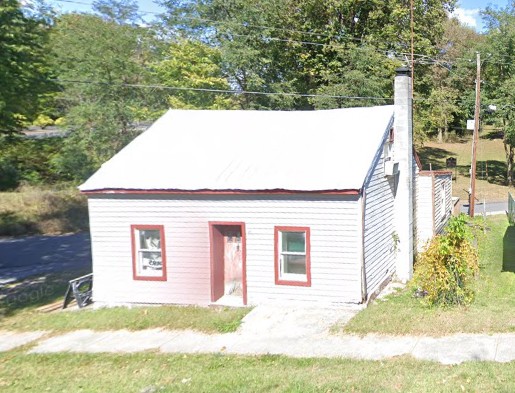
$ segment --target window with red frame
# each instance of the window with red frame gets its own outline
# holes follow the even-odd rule
[[[306,227],[275,227],[275,265],[276,284],[286,285],[290,285],[311,286],[310,258],[310,230]]]
[[[165,281],[167,277],[166,272],[166,255],[165,248],[164,227],[161,225],[131,225],[133,263],[133,278],[136,280],[146,280]]]

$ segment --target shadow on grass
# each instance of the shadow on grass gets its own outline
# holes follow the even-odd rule
[[[491,184],[506,186],[506,172],[507,170],[505,161],[493,160],[489,160],[487,161],[478,161],[476,167],[477,179],[486,180]],[[434,170],[446,170],[446,159],[452,157],[456,158],[456,154],[448,150],[436,147],[429,147],[428,146],[417,149],[417,152],[420,158],[424,170],[429,170],[430,166]],[[453,175],[457,170],[457,174],[460,176],[470,177],[470,164],[462,165],[458,160],[456,170],[452,169]]]
[[[501,141],[504,137],[504,132],[501,130],[493,130],[486,133],[487,134],[480,135],[480,139],[494,140],[501,139]]]
[[[511,272],[515,273],[515,226],[510,225],[506,230],[503,240],[503,259],[502,272]]]
[[[417,152],[419,156],[424,170],[429,170],[429,165],[431,164],[432,169],[437,170],[441,169],[445,169],[446,163],[446,159],[450,157],[456,157],[456,154],[452,152],[445,149],[425,146],[417,149]]]

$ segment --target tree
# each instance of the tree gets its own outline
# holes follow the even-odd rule
[[[23,125],[24,121],[31,120],[35,117],[38,111],[38,97],[46,92],[52,90],[52,84],[48,82],[47,55],[45,51],[45,43],[47,38],[50,21],[44,13],[39,9],[32,10],[28,9],[23,10],[17,0],[3,0],[0,5],[0,132],[10,133],[19,130]]]
[[[230,90],[229,83],[222,73],[220,65],[221,61],[220,51],[201,42],[189,40],[180,40],[170,44],[164,54],[164,58],[156,63],[154,67],[155,73],[159,83],[168,86],[178,88],[177,90],[168,90],[168,103],[171,108],[184,109],[225,109],[234,108],[236,103],[228,94],[196,90],[189,90],[187,88],[213,90]]]
[[[137,87],[152,82],[150,66],[155,62],[156,46],[152,31],[142,27],[123,23],[126,13],[120,10],[107,13],[107,17],[88,14],[66,14],[59,17],[51,35],[51,43],[52,53],[55,60],[54,69],[59,78],[63,90],[59,97],[67,112],[66,117],[67,125],[72,131],[66,142],[64,153],[57,161],[58,166],[71,177],[83,180],[137,135],[137,121],[156,118],[166,107],[164,95],[159,92]],[[105,7],[107,2],[99,2]]]
[[[356,45],[369,46],[383,52],[382,61],[373,64],[380,69],[373,75],[391,76],[388,72],[391,66],[385,55],[386,50],[407,52],[410,46],[410,10],[406,0],[326,0],[260,0],[251,2],[243,0],[162,0],[162,4],[169,10],[166,17],[170,31],[199,39],[220,48],[224,73],[228,75],[230,84],[238,90],[258,90],[278,93],[330,91],[338,92],[344,83],[337,78],[349,70],[357,70],[345,54],[356,49]],[[446,11],[453,8],[455,0],[415,0],[415,14],[417,22],[415,30],[416,50],[421,53],[434,53],[434,44],[442,34]],[[315,102],[305,97],[291,97],[279,94],[274,96],[244,95],[239,104],[245,108],[306,109],[313,108]],[[363,86],[376,92],[377,86]],[[380,92],[385,94],[392,90],[388,88]]]
[[[507,174],[506,181],[509,186],[513,186],[513,167],[515,143],[515,30],[515,2],[512,1],[509,5],[502,9],[496,10],[488,7],[483,14],[488,30],[486,37],[484,54],[486,58],[484,68],[485,81],[489,82],[485,84],[485,96],[497,104],[500,110],[496,112],[497,121],[503,129],[504,135],[503,140],[506,154]]]

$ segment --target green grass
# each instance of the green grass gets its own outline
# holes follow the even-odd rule
[[[19,351],[0,354],[0,391],[17,392],[148,392],[253,392],[400,392],[456,392],[467,391],[490,392],[515,392],[515,362],[500,364],[481,362],[474,362],[453,366],[446,366],[431,362],[418,361],[405,357],[384,361],[365,361],[338,359],[292,359],[276,356],[251,357],[216,355],[167,355],[150,353],[129,355],[95,354],[24,355]]]
[[[47,314],[36,310],[40,306],[56,302],[61,304],[70,279],[80,276],[87,272],[76,270],[58,274],[53,273],[35,277],[30,277],[20,282],[14,283],[0,288],[0,330],[28,331],[37,330],[47,330],[56,333],[65,332],[78,329],[109,330],[119,329],[138,330],[150,328],[181,329],[191,329],[211,333],[223,333],[235,331],[239,326],[243,317],[249,312],[251,308],[244,308],[177,306],[155,306],[126,308],[122,307],[94,309],[88,308],[80,310],[59,310]]]
[[[477,151],[476,197],[481,201],[501,201],[506,200],[508,191],[514,192],[513,187],[506,187],[506,174],[507,168],[505,160],[505,155],[502,137],[492,130],[486,130],[480,134]],[[471,161],[472,141],[470,135],[452,142],[440,143],[433,141],[426,142],[423,147],[417,148],[424,170],[430,169],[430,164],[433,169],[445,169],[446,159],[454,156],[457,160],[457,177],[453,183],[453,195],[460,197],[461,202],[469,203],[467,191],[470,185],[470,177],[469,172]]]
[[[0,320],[0,330],[30,331],[35,330],[50,330],[54,332],[63,332],[80,329],[105,330],[114,330],[119,329],[138,330],[154,328],[175,329],[192,329],[209,333],[223,333],[235,331],[241,323],[241,319],[249,312],[250,308],[211,307],[207,308],[190,306],[157,306],[155,307],[139,307],[129,308],[123,307],[105,308],[94,310],[63,311],[48,313],[43,313],[33,310],[25,310],[15,313]]]
[[[505,215],[492,217],[487,220],[488,231],[480,246],[480,262],[481,272],[475,286],[476,298],[473,304],[468,307],[461,307],[444,309],[440,308],[424,308],[418,299],[414,298],[410,290],[406,289],[389,296],[386,301],[378,300],[357,315],[344,327],[335,326],[332,331],[361,334],[374,333],[400,335],[426,335],[437,336],[458,333],[478,333],[515,332],[515,246],[515,227],[509,227]]]
[[[62,234],[85,230],[89,229],[86,197],[82,196],[75,188],[70,186],[62,188],[51,189],[40,187],[30,187],[26,186],[11,192],[0,192],[0,236],[15,236],[31,234]]]

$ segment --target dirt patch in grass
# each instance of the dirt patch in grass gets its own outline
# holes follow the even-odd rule
[[[405,357],[383,361],[365,361],[341,359],[293,359],[277,356],[262,356],[254,357],[215,355],[166,355],[149,353],[128,355],[100,354],[77,354],[25,355],[17,351],[0,354],[0,388],[13,393],[30,391],[71,392],[177,392],[329,392],[397,392],[401,391],[420,392],[451,392],[472,391],[491,392],[515,390],[515,363],[501,363],[470,362],[455,366],[445,366],[431,362],[418,361]]]
[[[22,187],[13,192],[0,192],[0,236],[15,236],[31,234],[61,234],[81,231],[89,229],[88,218],[87,199],[78,192],[74,187],[69,186],[64,188],[50,189],[35,187]]]
[[[378,300],[356,316],[345,327],[335,327],[332,331],[361,334],[374,333],[400,335],[425,335],[438,336],[459,333],[482,333],[515,332],[515,274],[512,269],[515,258],[515,248],[511,246],[515,239],[515,232],[508,224],[505,216],[493,216],[486,221],[489,230],[480,245],[480,278],[475,282],[476,298],[473,304],[468,307],[444,308],[425,308],[408,288],[387,297],[385,301]]]

